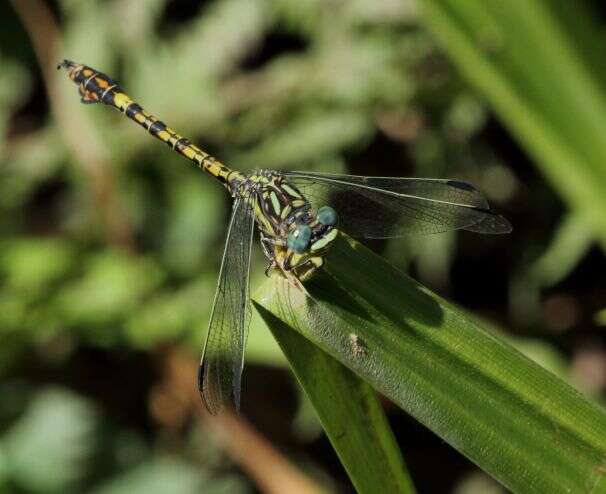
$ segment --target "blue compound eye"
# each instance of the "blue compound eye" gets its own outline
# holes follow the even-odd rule
[[[296,229],[290,233],[287,238],[287,247],[296,253],[300,254],[305,252],[308,249],[311,237],[312,232],[310,227],[306,225],[302,224],[303,225],[297,225]]]
[[[335,226],[338,220],[337,214],[335,210],[329,206],[323,206],[318,210],[317,217],[318,221],[323,225],[328,226]]]

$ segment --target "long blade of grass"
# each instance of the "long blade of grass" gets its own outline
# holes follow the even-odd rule
[[[331,250],[326,267],[306,287],[311,297],[276,276],[270,279],[256,296],[256,304],[261,307],[274,333],[286,332],[285,326],[297,331],[385,395],[513,491],[525,492],[597,492],[606,489],[606,414],[562,381],[480,327],[474,319],[429,291],[356,242],[343,236]],[[330,397],[324,396],[323,408],[333,406]],[[329,378],[326,374],[314,376],[318,383]]]
[[[351,371],[288,326],[263,307],[255,304],[260,314],[268,325],[290,363],[294,373],[311,401],[324,429],[358,493],[370,493],[383,492],[413,494],[415,490],[399,450],[381,406],[373,389]]]

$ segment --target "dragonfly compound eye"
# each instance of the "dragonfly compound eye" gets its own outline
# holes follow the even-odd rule
[[[323,225],[328,226],[335,226],[338,220],[338,217],[336,212],[332,207],[328,206],[323,206],[318,210],[317,217],[318,221]]]
[[[307,225],[301,224],[296,226],[295,230],[290,233],[287,238],[287,244],[288,248],[295,252],[299,254],[304,253],[308,249],[310,242],[312,232],[310,227]]]

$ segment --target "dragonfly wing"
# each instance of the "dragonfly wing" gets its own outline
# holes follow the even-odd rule
[[[207,335],[200,366],[199,379],[199,386],[203,400],[210,413],[217,414],[225,405],[230,404],[238,411],[240,402],[241,377],[243,366],[245,344],[251,315],[249,281],[250,256],[254,226],[254,221],[250,205],[245,198],[237,198],[234,202],[216,291]]]
[[[491,211],[485,198],[477,189],[465,182],[451,180],[355,176],[326,174],[307,172],[284,172],[286,179],[298,188],[316,208],[326,205],[332,206],[339,214],[339,228],[351,236],[363,238],[384,238],[397,237],[412,233],[426,234],[461,229],[482,233],[508,233],[512,227],[505,218]]]

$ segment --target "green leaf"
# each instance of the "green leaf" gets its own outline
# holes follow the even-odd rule
[[[381,392],[510,489],[519,492],[599,491],[606,488],[603,474],[606,457],[606,414],[572,388],[479,326],[473,318],[429,291],[356,242],[343,236],[331,250],[325,269],[305,285],[310,297],[277,276],[271,278],[256,297],[257,304],[285,325],[297,331]],[[319,381],[334,378],[326,373],[315,377]],[[339,405],[326,397],[324,407]],[[282,328],[267,318],[275,333]]]
[[[344,366],[312,344],[267,310],[255,303],[258,310],[271,330],[291,365],[295,375],[309,397],[330,440],[356,488],[358,493],[372,493],[377,491],[411,493],[415,492],[398,448],[380,404],[372,388]],[[360,346],[359,351],[364,351]]]
[[[533,281],[541,286],[551,287],[562,281],[568,275],[587,253],[592,244],[591,231],[581,215],[570,213],[563,217],[548,248],[535,263],[531,266],[529,274]]]
[[[3,451],[4,468],[18,485],[30,492],[69,492],[84,477],[89,468],[95,443],[94,439],[97,417],[90,402],[64,389],[50,388],[38,393],[23,416],[1,437],[0,447]]]
[[[94,254],[88,260],[87,265],[82,277],[64,286],[57,295],[57,305],[62,314],[65,321],[74,324],[88,324],[92,325],[109,323],[133,311],[142,300],[146,296],[159,286],[165,274],[153,259],[145,257],[133,257],[119,251],[106,250]]]
[[[137,493],[158,494],[169,492],[176,494],[191,494],[203,492],[208,494],[233,492],[234,493],[244,493],[248,491],[246,484],[236,476],[227,476],[217,479],[209,479],[199,468],[175,458],[160,456],[106,482],[100,487],[92,490],[90,494],[118,494]]]
[[[70,270],[74,262],[75,253],[73,246],[61,239],[55,238],[34,238],[13,239],[3,242],[0,257],[0,272],[6,275],[6,285],[12,288],[29,294],[36,293],[48,285],[60,279]]]

